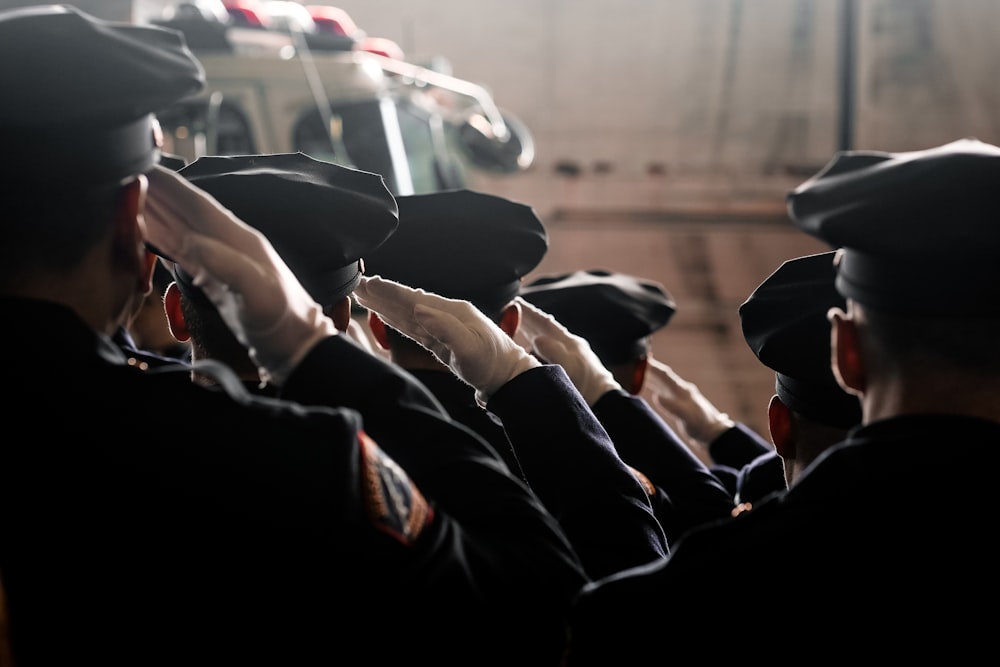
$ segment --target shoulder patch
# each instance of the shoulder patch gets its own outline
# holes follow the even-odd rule
[[[399,465],[388,457],[364,431],[359,430],[357,435],[361,446],[364,503],[369,519],[374,527],[405,545],[413,543],[433,519],[433,511],[422,494]]]

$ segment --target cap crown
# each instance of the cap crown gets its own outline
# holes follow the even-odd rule
[[[517,294],[521,278],[537,266],[548,250],[548,237],[544,226],[531,207],[497,196],[464,189],[397,197],[400,223],[398,232],[388,241],[366,257],[367,272],[447,297],[466,299],[488,309],[505,304]]]
[[[675,300],[660,283],[626,274],[597,269],[541,276],[524,287],[520,292],[523,298],[553,316],[570,331],[588,340],[595,352],[606,363],[619,363],[635,358],[646,351],[645,339],[653,333],[666,326],[676,310]]]
[[[302,153],[201,157],[178,171],[181,175],[208,193],[245,222],[263,233],[309,293],[321,304],[332,304],[353,291],[363,273],[358,261],[390,237],[398,226],[396,203],[381,176],[315,159]]]
[[[801,229],[844,251],[838,270],[837,287],[841,294],[877,309],[903,313],[948,313],[956,315],[1000,311],[1000,223],[1000,200],[996,195],[1000,174],[1000,147],[972,139],[964,139],[940,146],[913,152],[840,152],[819,174],[799,186],[787,197],[790,216]]]

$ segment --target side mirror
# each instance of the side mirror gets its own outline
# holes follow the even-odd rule
[[[514,173],[525,170],[533,163],[535,153],[533,139],[530,131],[524,123],[508,112],[501,110],[500,114],[506,126],[508,136],[500,137],[495,134],[492,126],[484,116],[477,114],[470,117],[457,130],[458,142],[470,163],[477,168],[496,173]]]

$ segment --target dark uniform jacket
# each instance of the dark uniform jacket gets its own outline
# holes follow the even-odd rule
[[[112,340],[95,334],[71,310],[48,302],[0,298],[8,324],[0,335],[9,358],[3,364],[8,388],[0,460],[0,558],[16,664],[20,666],[91,663],[105,665],[330,665],[346,657],[369,664],[551,664],[562,643],[562,624],[569,601],[585,580],[582,567],[556,521],[480,439],[447,419],[424,389],[409,376],[340,335],[319,342],[290,377],[282,392],[302,405],[249,395],[235,379],[211,389],[192,383],[188,368],[133,368]],[[341,404],[341,408],[305,407],[301,404]]]
[[[923,415],[886,419],[852,431],[845,442],[826,451],[788,492],[773,495],[737,518],[711,524],[686,535],[664,562],[626,572],[587,586],[574,607],[569,666],[672,664],[679,647],[710,641],[713,661],[746,660],[754,654],[779,660],[851,664],[862,654],[895,662],[971,664],[995,650],[995,607],[1000,591],[1000,575],[995,548],[997,470],[1000,463],[1000,423],[961,416]]]
[[[744,511],[769,494],[786,490],[787,486],[783,461],[772,444],[744,424],[737,423],[709,443],[709,454],[713,461],[709,469],[731,495],[737,512]]]
[[[620,456],[609,436],[560,365],[544,365],[516,376],[490,398],[487,409],[501,420],[531,487],[562,526],[591,576],[595,578],[635,565],[661,560],[668,552],[667,538],[655,516],[644,488]]]
[[[449,370],[410,369],[410,371],[441,403],[452,418],[470,428],[486,440],[506,462],[511,471],[521,478],[525,479],[515,452],[501,423],[475,401],[475,390]]]
[[[733,509],[732,497],[724,486],[679,438],[666,422],[653,411],[643,398],[618,390],[605,393],[593,406],[594,413],[610,435],[618,452],[624,461],[645,476],[653,486],[650,498],[657,516],[671,544],[688,530],[706,522],[730,516]]]
[[[667,552],[666,538],[654,515],[644,490],[619,457],[609,437],[560,366],[548,365],[520,374],[492,395],[486,411],[475,403],[475,389],[463,382],[459,385],[439,377],[443,372],[418,370],[416,376],[427,383],[448,412],[473,429],[481,429],[500,448],[507,442],[529,485],[560,523],[591,577],[599,577],[622,569],[662,558]]]

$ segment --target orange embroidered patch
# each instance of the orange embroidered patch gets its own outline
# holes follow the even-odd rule
[[[359,430],[358,435],[361,446],[364,502],[369,518],[374,526],[403,544],[412,544],[433,519],[433,510],[402,468],[385,454],[365,432]]]

